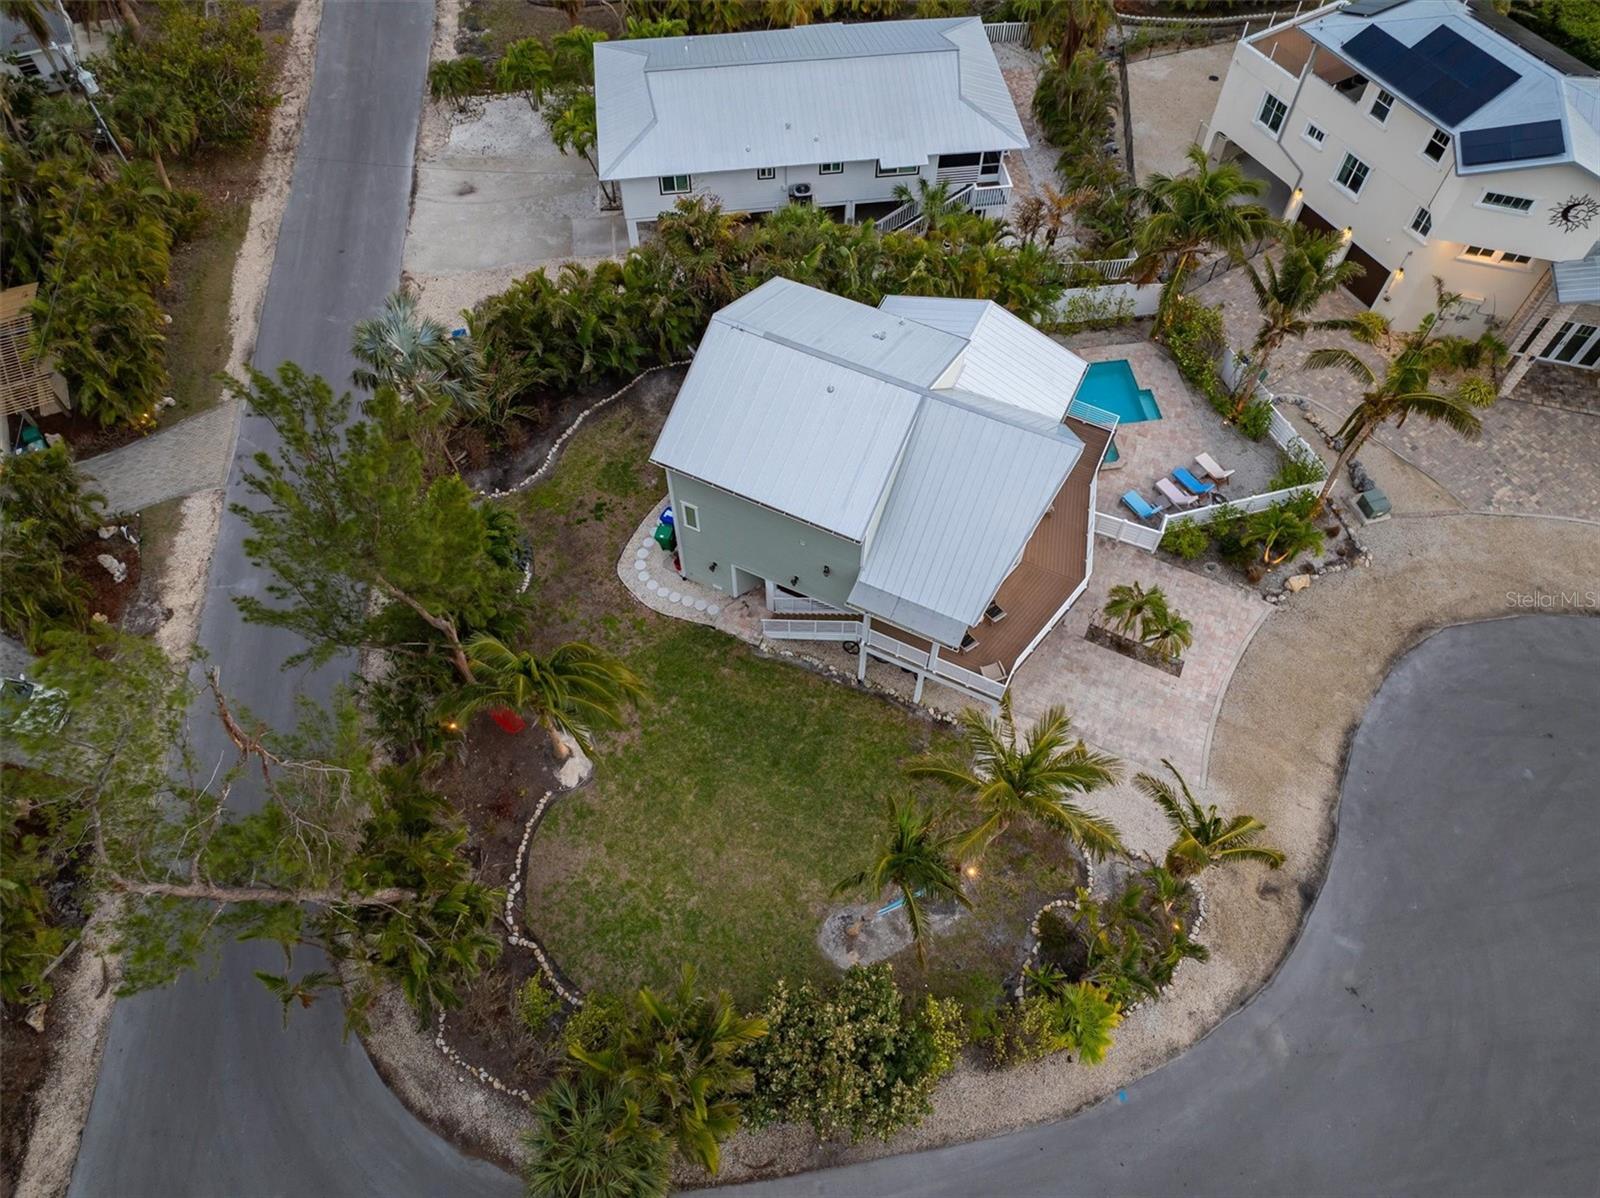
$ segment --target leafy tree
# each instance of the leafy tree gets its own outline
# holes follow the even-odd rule
[[[1233,397],[1232,419],[1238,421],[1255,390],[1255,379],[1267,370],[1274,352],[1289,338],[1299,339],[1309,331],[1328,327],[1328,321],[1311,321],[1310,314],[1323,298],[1364,274],[1365,267],[1349,260],[1335,262],[1342,245],[1337,235],[1318,233],[1299,223],[1286,225],[1277,261],[1266,255],[1260,272],[1251,261],[1243,265],[1261,311],[1261,322],[1252,346],[1254,357],[1249,369],[1242,369]]]
[[[272,424],[282,442],[281,460],[258,452],[244,482],[257,501],[233,507],[250,530],[244,547],[252,562],[274,574],[263,599],[244,595],[235,599],[247,620],[292,630],[306,640],[307,648],[290,660],[325,662],[341,651],[373,646],[401,656],[428,657],[441,647],[462,682],[476,682],[464,644],[475,631],[507,631],[518,619],[522,573],[504,554],[492,520],[463,481],[453,474],[424,484],[420,452],[410,438],[414,414],[389,387],[380,387],[363,406],[363,418],[350,424],[351,395],[336,396],[324,380],[286,362],[274,378],[252,370],[247,383],[229,379],[229,388]],[[368,598],[373,591],[388,603],[375,612]]]
[[[117,93],[111,106],[111,113],[117,129],[129,149],[150,158],[163,187],[170,191],[173,187],[164,160],[164,154],[182,154],[198,137],[198,126],[193,112],[180,97],[166,95],[154,83],[139,81],[130,84]]]
[[[444,799],[422,788],[417,768],[376,767],[360,737],[359,718],[347,701],[327,713],[309,709],[303,729],[286,736],[256,725],[230,707],[213,672],[208,683],[216,720],[239,751],[230,769],[199,760],[188,742],[186,717],[198,697],[186,673],[150,642],[102,630],[96,635],[57,634],[36,670],[39,685],[61,692],[67,720],[60,728],[17,722],[11,736],[31,767],[15,776],[13,793],[37,819],[42,852],[60,862],[77,853],[88,896],[122,896],[112,917],[124,963],[123,994],[170,983],[224,938],[270,940],[285,951],[284,972],[257,974],[288,1010],[344,983],[336,972],[317,968],[294,977],[293,951],[306,946],[354,970],[348,1017],[358,1027],[377,985],[397,983],[425,1026],[434,1010],[458,1004],[458,992],[499,950],[491,927],[501,896],[474,881],[463,830]],[[228,801],[234,787],[247,781],[259,804],[247,813]]]
[[[1266,825],[1251,815],[1238,815],[1230,819],[1220,816],[1215,805],[1204,807],[1196,800],[1183,777],[1166,758],[1161,762],[1176,780],[1177,790],[1168,782],[1154,775],[1141,772],[1134,777],[1134,785],[1160,808],[1177,837],[1167,853],[1166,870],[1180,878],[1196,874],[1210,865],[1235,860],[1259,861],[1274,869],[1280,868],[1285,858],[1284,852],[1256,843]]]
[[[686,17],[666,18],[641,18],[630,15],[626,21],[626,30],[624,37],[629,39],[665,38],[686,36],[689,31],[689,23]]]
[[[1075,1051],[1084,1064],[1093,1065],[1101,1063],[1113,1042],[1113,1033],[1123,1018],[1119,1006],[1100,988],[1088,980],[1064,985],[1058,974],[1048,970],[1028,970],[1027,977],[1039,990],[1048,1029],[1047,1041],[1041,1046],[1047,1051]]]
[[[90,489],[63,444],[42,451],[0,458],[0,575],[6,582],[0,589],[0,626],[37,650],[46,631],[87,627],[89,585],[72,569],[67,556],[102,522],[104,497]]]
[[[895,186],[892,197],[901,204],[916,203],[929,234],[940,232],[950,223],[951,219],[963,213],[964,207],[961,201],[951,198],[951,184],[947,181],[941,181],[930,184],[926,179],[918,179],[916,192],[903,183]]]
[[[1150,214],[1136,234],[1140,260],[1134,266],[1141,282],[1152,282],[1164,264],[1168,272],[1161,299],[1161,325],[1166,325],[1172,301],[1182,293],[1184,279],[1206,248],[1239,255],[1246,246],[1278,226],[1263,206],[1250,200],[1264,192],[1265,184],[1244,174],[1237,163],[1212,164],[1199,144],[1191,146],[1186,154],[1193,169],[1181,175],[1153,174],[1145,184],[1144,193]]]
[[[609,38],[603,31],[576,25],[552,37],[551,50],[553,63],[558,81],[588,89],[592,95],[594,80],[594,45]]]
[[[937,816],[907,800],[889,799],[884,837],[870,866],[843,879],[834,889],[835,895],[851,891],[863,891],[875,900],[888,888],[898,889],[907,915],[919,963],[926,967],[926,920],[922,905],[922,899],[955,903],[970,909],[972,903],[963,890],[960,868],[947,854],[948,839],[939,834]]]
[[[638,703],[644,692],[643,682],[619,659],[585,642],[564,643],[547,655],[515,651],[491,634],[479,634],[469,641],[465,649],[476,681],[463,688],[450,705],[460,721],[487,707],[506,707],[529,714],[548,734],[558,755],[567,755],[561,736],[569,736],[587,752],[592,750],[591,735],[595,729],[620,727],[624,707]]]
[[[1501,355],[1504,346],[1487,333],[1472,344],[1441,336],[1441,324],[1461,306],[1461,297],[1439,287],[1435,311],[1425,316],[1414,331],[1399,333],[1378,313],[1364,312],[1353,318],[1327,322],[1327,326],[1348,332],[1357,342],[1377,349],[1384,358],[1376,370],[1354,351],[1344,347],[1318,348],[1306,357],[1310,369],[1343,369],[1364,389],[1360,400],[1337,432],[1342,445],[1311,515],[1319,512],[1348,463],[1373,434],[1391,420],[1398,429],[1413,416],[1448,427],[1467,440],[1477,440],[1483,427],[1478,412],[1495,402],[1495,387],[1483,374],[1471,373],[1459,378],[1459,371],[1486,361],[1492,363]],[[1458,375],[1448,390],[1434,389],[1434,373]]]
[[[501,92],[522,95],[536,115],[553,78],[554,67],[549,52],[539,39],[531,37],[518,40],[509,45],[496,67],[496,85]]]
[[[1071,61],[1081,49],[1091,53],[1098,47],[1116,19],[1111,0],[1012,0],[1010,19],[1030,22],[1030,34],[1035,49],[1051,47],[1060,59]]]
[[[959,859],[970,860],[1021,819],[1062,833],[1095,859],[1123,849],[1119,835],[1111,822],[1068,801],[1068,794],[1087,793],[1116,782],[1117,760],[1092,750],[1081,740],[1071,741],[1069,720],[1063,708],[1051,707],[1019,739],[1009,694],[1002,698],[998,716],[992,719],[970,708],[960,716],[962,750],[925,756],[907,766],[908,776],[939,781],[957,791],[971,807],[976,823],[952,845]]]
[[[563,154],[575,153],[587,162],[598,178],[599,171],[596,153],[598,135],[595,100],[592,88],[567,86],[558,90],[546,105],[542,114],[554,144]],[[615,206],[619,201],[618,183],[601,180],[600,185],[606,205]]]
[[[529,1158],[523,1172],[529,1198],[665,1198],[670,1189],[670,1147],[661,1137],[631,1125],[626,1092],[622,1086],[586,1076],[575,1078],[558,1077],[534,1105],[535,1126],[523,1136]]]
[[[428,73],[429,94],[435,101],[450,102],[458,112],[464,110],[472,98],[483,94],[488,85],[487,69],[482,59],[472,55],[463,55],[455,58],[436,61],[430,67]]]
[[[963,1014],[956,1000],[926,998],[911,1006],[902,997],[888,964],[850,968],[828,993],[807,982],[793,988],[785,981],[778,981],[763,1011],[769,1033],[744,1054],[754,1074],[754,1088],[748,1117],[756,1127],[778,1122],[806,1122],[821,1138],[873,1136],[885,1140],[920,1121],[931,1109],[931,1094],[939,1079],[953,1068],[963,1043]]]
[[[575,1044],[568,1047],[573,1058],[599,1078],[621,1087],[626,1117],[612,1135],[628,1135],[657,1128],[685,1158],[695,1161],[714,1175],[718,1170],[721,1142],[737,1130],[741,1115],[739,1098],[751,1090],[753,1072],[738,1061],[739,1053],[768,1032],[763,1018],[740,1016],[727,992],[705,995],[696,990],[694,968],[685,965],[681,980],[673,992],[661,996],[648,988],[640,989],[626,1023],[609,1046],[594,1051]]]
[[[1097,134],[1105,125],[1109,114],[1118,102],[1117,83],[1104,59],[1091,51],[1060,54],[1040,73],[1033,101],[1033,112],[1041,128],[1052,143],[1065,148],[1071,146],[1081,129]]]
[[[1250,515],[1245,522],[1241,543],[1245,546],[1261,545],[1262,561],[1270,566],[1276,566],[1301,553],[1315,552],[1322,546],[1324,534],[1311,515],[1309,504],[1298,500],[1280,500],[1265,509]]]

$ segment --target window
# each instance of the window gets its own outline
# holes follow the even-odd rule
[[[876,164],[876,176],[881,177],[906,176],[919,174],[921,168],[917,166],[907,166],[885,167],[879,159]]]
[[[1433,161],[1438,162],[1442,160],[1451,143],[1450,135],[1439,129],[1435,128],[1428,143],[1423,149],[1423,154]]]
[[[1314,123],[1308,122],[1303,132],[1303,138],[1318,148],[1321,148],[1325,140],[1325,131]]]
[[[696,506],[687,503],[682,505],[681,511],[682,519],[685,528],[691,531],[700,531],[698,516],[698,510]]]
[[[1334,181],[1352,195],[1359,195],[1369,174],[1369,166],[1347,151]]]
[[[1521,213],[1530,212],[1534,204],[1533,199],[1491,191],[1486,191],[1480,201],[1482,205],[1502,208]]]
[[[1502,263],[1514,265],[1523,265],[1528,263],[1532,260],[1530,255],[1506,252],[1502,252],[1500,259]]]
[[[758,168],[756,172],[756,177],[758,181],[771,180],[775,180],[775,168]]]
[[[1496,251],[1492,249],[1474,245],[1469,245],[1464,250],[1462,256],[1483,259],[1492,259],[1496,256]]]
[[[1411,231],[1425,239],[1431,231],[1432,223],[1431,212],[1425,207],[1418,207],[1410,226]]]
[[[948,168],[958,168],[978,166],[983,156],[977,152],[966,153],[944,154],[939,156],[938,165],[941,169]]]
[[[981,164],[980,173],[986,176],[998,174],[1001,163],[1001,152],[997,151],[983,152]]]
[[[1395,96],[1387,90],[1380,88],[1370,110],[1370,115],[1381,124],[1387,121],[1395,101]]]
[[[1462,252],[1461,257],[1483,263],[1491,263],[1508,266],[1524,266],[1531,262],[1531,255],[1503,251],[1475,245],[1467,245]]]
[[[1269,91],[1265,95],[1256,121],[1276,135],[1282,128],[1287,111],[1287,105]]]
[[[661,194],[684,194],[690,192],[692,188],[691,176],[686,174],[662,176],[659,181]]]
[[[818,168],[819,175],[835,175],[843,173],[843,165],[841,162],[821,163]]]

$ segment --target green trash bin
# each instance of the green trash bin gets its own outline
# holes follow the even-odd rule
[[[653,538],[663,551],[670,553],[674,551],[676,546],[675,532],[672,525],[663,522],[658,524],[653,534]]]
[[[1375,487],[1367,491],[1359,493],[1357,499],[1357,506],[1363,518],[1364,523],[1370,523],[1389,518],[1391,511],[1391,504],[1384,492]]]

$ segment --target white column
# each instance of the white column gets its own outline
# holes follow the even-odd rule
[[[1503,380],[1498,393],[1500,397],[1510,396],[1535,361],[1541,342],[1546,343],[1555,336],[1563,324],[1572,319],[1577,309],[1578,304],[1562,304],[1549,311],[1548,320],[1539,334],[1539,339],[1529,346],[1528,351],[1517,358]],[[1516,339],[1510,343],[1513,349],[1521,340],[1526,339],[1527,333],[1544,313],[1536,312],[1517,330]]]
[[[844,207],[844,219],[845,223],[850,224],[855,223],[856,217],[856,201],[847,201]]]
[[[863,614],[862,621],[862,638],[859,644],[857,681],[864,681],[867,667],[867,645],[870,634],[870,615]]]
[[[626,220],[628,239],[630,247],[638,247],[640,243],[639,225],[639,221],[635,220]]]

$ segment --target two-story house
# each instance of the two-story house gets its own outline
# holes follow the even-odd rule
[[[1349,256],[1367,269],[1348,289],[1361,302],[1408,328],[1433,308],[1436,278],[1469,301],[1471,316],[1460,332],[1497,325],[1515,353],[1590,368],[1600,362],[1600,233],[1600,74],[1495,12],[1485,0],[1357,0],[1325,6],[1246,37],[1238,45],[1204,140],[1213,159],[1234,160],[1269,183],[1268,201],[1286,218],[1343,234]]]
[[[1004,693],[1009,677],[1082,593],[1092,566],[1096,476],[1115,425],[1079,417],[1072,398],[1088,369],[1084,360],[990,301],[892,295],[874,308],[778,277],[742,297],[713,316],[651,456],[666,472],[683,577],[732,596],[765,589],[767,637],[842,642],[858,648],[863,677],[869,655],[915,673],[918,697],[927,679],[991,704]]]
[[[728,211],[762,213],[793,203],[822,206],[844,221],[885,218],[900,208],[895,189],[943,180],[972,209],[1003,209],[1010,195],[1003,151],[1027,146],[1026,135],[979,18],[822,25],[718,35],[604,42],[594,46],[599,177],[618,183],[631,245],[685,194],[714,195]],[[915,219],[910,209],[894,219]]]

